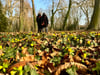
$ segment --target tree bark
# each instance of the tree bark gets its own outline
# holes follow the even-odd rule
[[[20,25],[20,32],[23,32],[24,28],[23,29],[24,25],[23,27],[24,22],[23,15],[24,9],[23,5],[24,7],[24,0],[20,0],[20,23],[19,21]]]
[[[69,0],[69,4],[68,11],[65,16],[65,18],[63,24],[63,29],[62,27],[63,31],[67,25],[67,21],[70,11],[72,3],[72,0]]]
[[[34,1],[35,0],[32,0],[32,6],[33,12],[33,16],[34,28],[35,33],[37,30],[36,18],[35,8]]]
[[[51,22],[51,26],[50,30],[54,31],[53,30],[54,24],[54,14],[55,16],[54,11],[54,1],[52,0],[52,11]]]
[[[90,24],[89,25],[87,28],[87,30],[92,30],[90,29],[97,30],[98,30],[100,25],[100,0],[95,0],[95,4],[93,13]]]

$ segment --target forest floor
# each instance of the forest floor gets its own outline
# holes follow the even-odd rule
[[[31,33],[25,32],[1,32],[0,35],[0,75],[8,75],[6,74],[15,75],[100,75],[100,32],[98,31],[70,31],[72,32],[66,31],[67,32],[62,31],[59,31],[55,32],[41,33],[37,33],[29,32]]]

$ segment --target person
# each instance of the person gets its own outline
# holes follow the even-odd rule
[[[48,32],[48,18],[44,12],[41,18],[42,20],[41,26],[42,24],[42,29],[45,29],[45,32]]]
[[[41,32],[42,28],[41,23],[42,19],[41,21],[41,13],[38,13],[37,17],[36,18],[37,23],[38,27],[38,32]]]

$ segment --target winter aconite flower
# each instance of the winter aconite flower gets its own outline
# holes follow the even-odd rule
[[[55,37],[57,35],[53,33],[52,35]]]
[[[70,38],[68,38],[68,40],[69,42]]]
[[[87,41],[87,44],[90,45],[91,43],[91,41]]]
[[[2,49],[2,45],[0,45],[0,49]]]
[[[15,75],[17,71],[11,71],[10,73],[11,75]]]
[[[66,32],[61,32],[62,35],[66,34],[64,33]]]
[[[12,39],[11,42],[14,43],[14,39]]]
[[[24,48],[25,47],[21,47],[22,51]]]
[[[31,44],[32,48],[34,45],[32,42]]]
[[[100,36],[100,33],[98,33],[98,36]]]
[[[74,39],[75,40],[78,38],[75,36]]]
[[[4,56],[4,54],[3,52],[1,56]]]
[[[86,58],[87,56],[87,54],[85,52],[83,55],[83,58]]]

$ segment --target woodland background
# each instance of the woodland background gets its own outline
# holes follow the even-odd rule
[[[41,1],[45,2],[43,3],[48,5],[48,6],[44,11],[42,8],[37,12],[43,13],[45,11],[49,19],[49,30],[55,31],[74,30],[100,30],[100,0],[43,0]],[[26,32],[35,31],[36,33],[37,29],[36,16],[37,16],[36,9],[34,2],[38,0],[31,0],[31,4],[30,5],[29,0],[0,0],[0,32]],[[82,19],[84,16],[85,18],[85,20],[83,20],[84,24],[85,25],[81,25]]]

